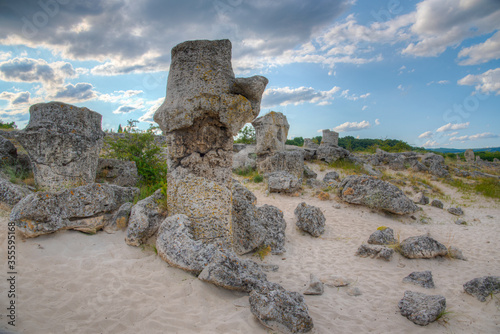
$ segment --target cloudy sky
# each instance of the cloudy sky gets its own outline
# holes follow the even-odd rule
[[[73,0],[0,0],[0,118],[4,121],[15,121],[21,129],[28,121],[30,104],[55,100],[87,107],[103,114],[103,128],[116,130],[119,124],[125,125],[129,119],[141,120],[141,128],[148,128],[154,112],[164,99],[172,46],[187,40],[229,38],[233,46],[233,68],[237,76],[264,75],[270,80],[263,98],[261,115],[273,110],[285,113],[290,124],[289,136],[313,137],[319,135],[318,130],[328,128],[340,132],[340,136],[401,139],[415,146],[466,148],[500,146],[500,0],[272,0]]]

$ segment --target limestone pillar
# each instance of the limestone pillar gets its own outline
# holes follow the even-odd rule
[[[154,119],[160,126],[166,136],[168,148],[168,215],[185,214],[197,225],[193,228],[194,239],[208,241],[231,241],[231,177],[233,138],[244,125],[257,117],[260,111],[260,101],[268,80],[260,75],[249,78],[235,78],[231,64],[231,44],[229,40],[198,40],[185,42],[173,47],[165,101],[155,113]]]

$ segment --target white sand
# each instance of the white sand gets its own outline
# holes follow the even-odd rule
[[[362,207],[339,203],[335,200],[321,201],[313,196],[313,191],[306,189],[300,197],[274,195],[266,196],[261,185],[250,185],[258,199],[258,205],[267,204],[275,205],[283,211],[287,222],[286,253],[280,256],[268,256],[262,263],[279,264],[279,271],[268,273],[268,279],[281,284],[288,290],[304,292],[311,272],[317,276],[334,275],[352,278],[363,295],[355,297],[347,294],[347,288],[326,288],[323,296],[304,296],[315,325],[314,333],[500,333],[500,304],[497,297],[484,303],[463,292],[462,286],[467,280],[486,275],[500,275],[500,208],[497,202],[481,198],[466,201],[449,188],[441,186],[451,197],[445,201],[445,208],[453,203],[462,205],[468,226],[454,225],[456,217],[443,210],[425,206],[424,211],[416,214],[417,218],[424,214],[432,219],[431,224],[423,225],[408,217],[391,216]],[[271,333],[254,318],[250,311],[247,294],[228,291],[200,281],[179,269],[171,268],[150,250],[127,246],[124,241],[125,233],[121,231],[114,234],[102,232],[92,236],[73,231],[63,231],[51,235],[24,240],[17,234],[17,319],[15,328],[8,326],[5,311],[8,304],[6,279],[0,280],[0,330],[22,333]],[[392,227],[401,239],[427,233],[446,245],[452,244],[462,250],[468,261],[442,259],[424,260],[407,260],[396,253],[390,262],[353,256],[357,249],[381,225]],[[445,295],[447,302],[446,322],[441,320],[424,327],[417,326],[399,314],[397,305],[406,290]],[[326,216],[326,232],[321,238],[314,238],[297,230],[293,210],[302,201],[320,207]],[[432,270],[436,289],[427,289],[401,282],[412,271]],[[2,278],[6,275],[7,228],[8,214],[5,210],[0,213],[0,241]],[[247,256],[259,262],[258,258]]]

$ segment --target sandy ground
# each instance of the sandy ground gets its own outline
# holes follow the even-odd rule
[[[355,297],[347,294],[347,288],[326,288],[323,296],[304,296],[315,325],[314,333],[500,333],[500,308],[499,295],[483,303],[463,292],[462,285],[470,279],[487,275],[500,275],[500,203],[480,197],[467,198],[440,184],[446,194],[445,207],[460,204],[463,208],[468,226],[454,225],[456,217],[443,210],[428,206],[415,215],[416,219],[386,214],[361,207],[338,202],[333,195],[329,201],[321,201],[314,196],[314,190],[306,188],[299,198],[274,194],[266,195],[263,185],[250,184],[249,188],[258,196],[258,205],[269,204],[277,206],[283,211],[287,223],[286,254],[266,257],[263,261],[251,255],[245,256],[258,262],[279,265],[279,271],[268,273],[268,279],[281,284],[288,290],[304,292],[311,273],[320,276],[335,275],[350,278],[363,294]],[[258,322],[250,312],[247,295],[222,289],[198,280],[194,276],[169,266],[158,257],[150,247],[136,248],[124,244],[125,231],[112,234],[101,232],[92,236],[73,231],[63,231],[54,234],[26,240],[16,235],[16,327],[7,325],[6,309],[9,302],[7,294],[9,284],[5,278],[0,281],[0,332],[27,333],[273,333]],[[356,250],[380,226],[392,227],[401,239],[427,233],[446,245],[454,245],[462,250],[468,261],[443,259],[423,260],[408,260],[396,254],[390,262],[354,256]],[[397,305],[406,290],[446,296],[448,313],[440,320],[425,327],[416,325],[400,315]],[[318,239],[299,231],[295,226],[294,208],[302,201],[321,208],[326,218],[326,232]],[[436,289],[426,289],[401,281],[412,271],[432,270]],[[7,233],[8,211],[0,212],[0,248],[2,277],[7,276]],[[312,165],[321,178],[328,171],[320,171],[318,165]],[[421,215],[431,219],[429,224],[419,223]]]

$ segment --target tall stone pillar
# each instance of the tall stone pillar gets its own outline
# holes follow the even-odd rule
[[[99,154],[102,147],[104,134],[101,128],[102,115],[91,110],[59,102],[33,104],[30,108],[30,119],[26,128],[18,132],[16,138],[27,151],[32,163],[36,183],[39,188],[52,191],[84,185],[95,182]]]
[[[168,215],[185,214],[194,222],[193,233],[195,239],[209,242],[224,241],[231,241],[231,213],[232,209],[231,186],[231,175],[233,138],[244,125],[257,117],[260,111],[260,101],[268,81],[265,77],[235,78],[231,64],[231,42],[227,40],[199,40],[181,43],[173,48],[165,101],[155,113],[154,119],[160,126],[166,136],[168,148]]]

